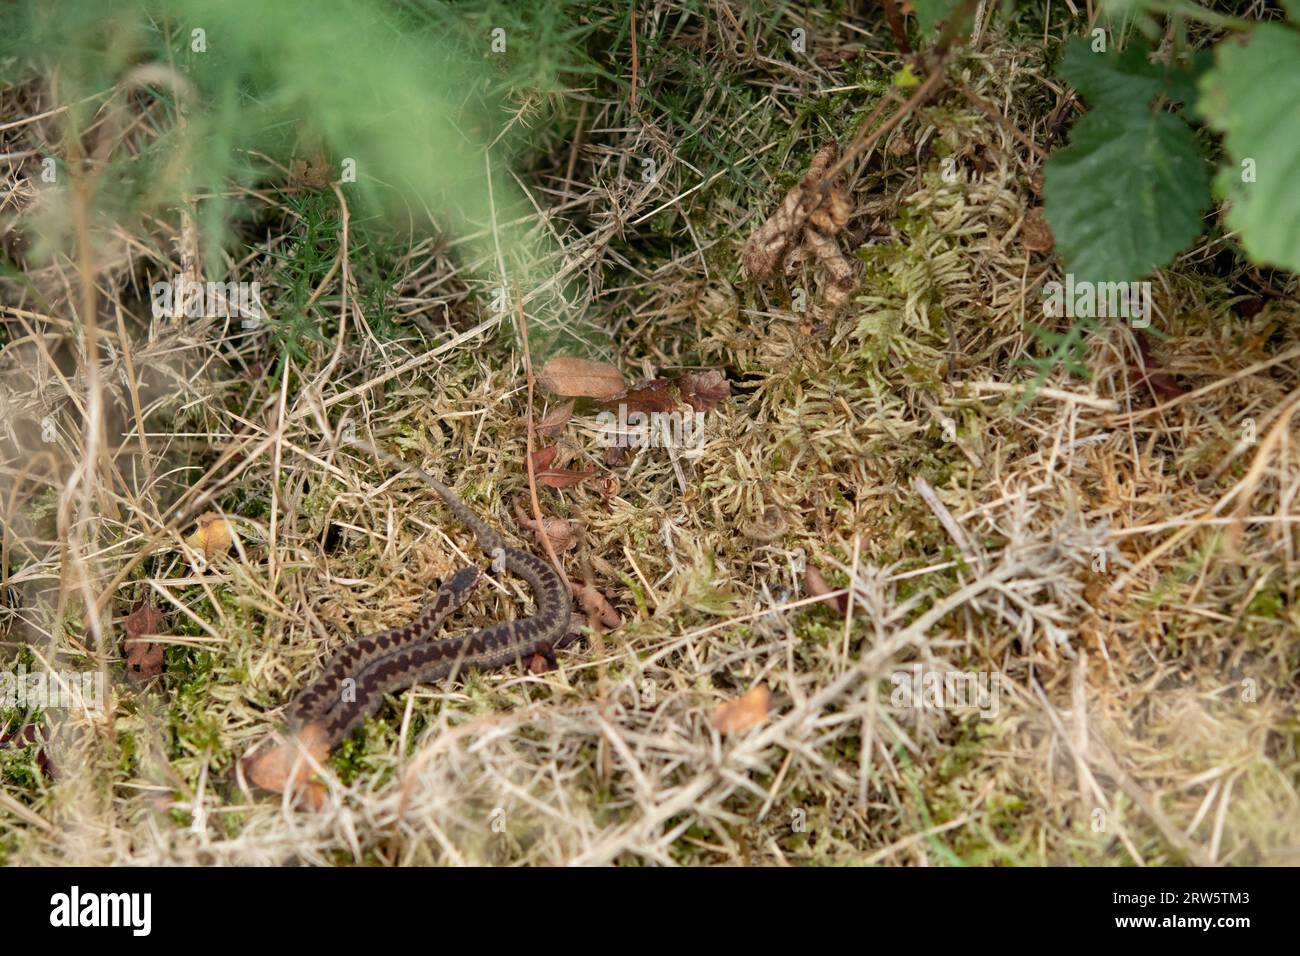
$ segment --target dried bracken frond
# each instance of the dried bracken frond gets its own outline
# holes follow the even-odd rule
[[[814,316],[804,331],[826,330],[849,300],[856,283],[856,269],[839,247],[836,237],[852,217],[852,206],[839,179],[828,181],[827,176],[838,155],[838,146],[831,144],[816,152],[803,179],[786,196],[775,213],[751,234],[741,254],[742,263],[749,277],[759,280],[769,279],[778,269],[791,276],[805,261],[813,260],[821,266],[827,280],[821,301],[815,307]]]

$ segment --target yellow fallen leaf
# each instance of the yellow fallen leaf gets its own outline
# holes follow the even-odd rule
[[[207,559],[226,552],[232,544],[233,538],[232,531],[229,523],[214,512],[208,512],[198,518],[196,530],[186,539],[186,543],[197,550],[201,550]]]
[[[910,63],[905,65],[903,69],[896,72],[893,79],[894,85],[900,88],[907,89],[913,88],[919,85],[921,81],[915,74]]]
[[[761,683],[734,700],[724,702],[715,709],[712,716],[712,726],[722,735],[741,733],[763,722],[767,717],[771,701],[771,691]]]

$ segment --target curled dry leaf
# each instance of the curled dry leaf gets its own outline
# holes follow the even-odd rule
[[[620,394],[625,388],[623,377],[618,369],[606,362],[585,359],[574,356],[556,356],[547,361],[537,377],[538,383],[554,394],[566,397],[584,397],[602,400],[608,400]]]
[[[601,491],[602,495],[607,501],[617,496],[621,488],[621,483],[617,475],[607,472],[601,475]]]
[[[196,520],[196,530],[185,540],[188,545],[203,552],[205,557],[209,559],[228,550],[233,542],[233,536],[230,523],[215,512],[207,512]]]
[[[722,736],[741,733],[758,725],[765,720],[769,712],[772,694],[765,684],[760,684],[734,700],[724,702],[716,707],[712,715],[711,724]]]
[[[594,628],[599,627],[605,630],[613,630],[621,626],[621,617],[600,591],[593,584],[572,585],[571,590],[590,626]]]
[[[721,371],[713,368],[699,373],[686,373],[681,376],[678,383],[682,399],[697,412],[709,411],[730,397],[730,385]]]
[[[567,402],[553,408],[545,415],[537,427],[537,431],[546,438],[554,439],[561,433],[571,417],[575,408],[576,400],[572,399]]]
[[[819,334],[829,329],[834,320],[849,301],[856,288],[856,270],[840,249],[838,243],[827,233],[814,228],[810,225],[805,231],[805,245],[820,264],[826,277],[820,301],[816,302],[800,324],[800,331],[804,334]]]
[[[579,529],[576,523],[566,519],[545,517],[540,528],[537,521],[529,515],[517,497],[513,502],[517,521],[523,526],[532,530],[540,546],[545,547],[544,538],[549,540],[552,548],[558,553],[570,550],[575,547],[578,542]]]
[[[296,739],[278,743],[245,757],[242,762],[243,773],[250,782],[261,788],[275,793],[292,792],[296,800],[318,810],[323,804],[326,788],[312,777],[312,767],[303,750],[318,764],[323,764],[329,754],[329,746],[324,727],[318,723],[311,723],[303,727]]]
[[[805,569],[804,582],[807,593],[811,596],[823,598],[822,603],[842,614],[846,613],[848,608],[847,595],[843,594],[833,595],[834,590],[826,582],[818,569],[809,563]]]
[[[847,293],[852,291],[855,277],[854,269],[833,238],[825,232],[810,228],[805,231],[805,245],[824,268],[831,288],[848,289],[843,293],[847,299]],[[830,290],[826,292],[829,297]]]
[[[1136,336],[1139,348],[1139,356],[1141,365],[1140,372],[1160,400],[1169,400],[1185,394],[1185,390],[1170,373],[1161,370],[1151,351],[1149,342],[1145,334],[1139,331]]]
[[[595,468],[579,470],[555,467],[552,464],[558,451],[558,446],[546,446],[533,453],[532,458],[534,475],[538,484],[556,488],[570,487],[598,473]]]
[[[805,231],[805,242],[807,242],[807,233],[810,229],[828,236],[833,236],[842,230],[852,216],[852,207],[841,186],[836,182],[827,193],[825,200],[810,213]]]
[[[558,445],[552,445],[540,448],[532,454],[532,465],[535,472],[539,472],[550,467],[554,460],[559,450]]]

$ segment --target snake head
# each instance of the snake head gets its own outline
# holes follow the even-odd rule
[[[467,593],[475,587],[478,582],[480,570],[477,566],[469,565],[458,570],[444,583],[443,588],[458,593]]]

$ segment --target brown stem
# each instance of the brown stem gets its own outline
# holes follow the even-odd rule
[[[544,520],[537,491],[533,454],[534,446],[534,423],[533,408],[534,378],[532,370],[526,319],[521,297],[516,293],[516,311],[520,329],[527,383],[526,436],[526,464],[531,501],[538,529],[545,529]],[[571,593],[572,587],[548,535],[543,531],[539,536],[550,560]]]
[[[913,52],[904,27],[902,19],[894,0],[883,0],[884,12],[896,44],[902,54],[910,56]]]

